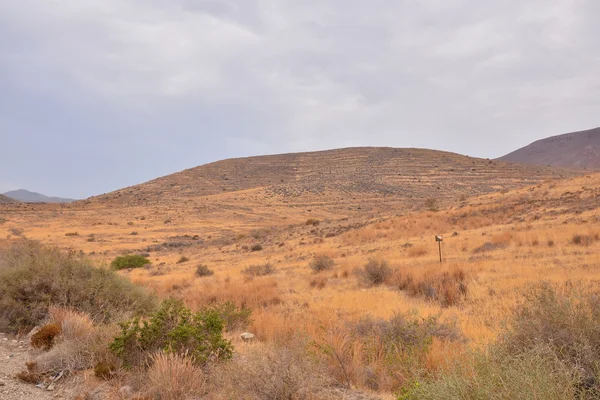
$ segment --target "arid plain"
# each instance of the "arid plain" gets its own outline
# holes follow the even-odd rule
[[[227,333],[241,355],[263,345],[292,343],[299,334],[308,338],[318,349],[327,349],[322,356],[333,377],[342,384],[392,399],[415,380],[414,367],[433,374],[468,351],[478,350],[494,342],[530,286],[545,281],[559,290],[573,285],[597,290],[600,261],[600,173],[521,165],[423,150],[365,148],[226,161],[190,170],[88,200],[62,205],[10,203],[0,204],[0,236],[3,243],[25,238],[88,256],[103,269],[119,254],[140,254],[152,261],[149,266],[119,272],[135,282],[152,290],[162,298],[178,297],[194,310],[207,304],[231,301],[252,310],[251,322],[242,330]],[[366,318],[389,320],[399,313],[456,325],[461,339],[453,340],[435,337],[418,359],[392,368],[384,350],[373,349],[351,328]],[[238,337],[243,330],[253,333],[258,340],[247,344]],[[200,264],[215,272],[210,276],[196,276]],[[329,260],[332,264],[318,272],[314,260]],[[441,264],[434,236],[443,235]],[[371,274],[365,265],[386,266]]]

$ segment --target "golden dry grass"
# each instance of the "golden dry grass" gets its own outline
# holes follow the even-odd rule
[[[560,286],[570,281],[596,282],[600,266],[600,217],[600,173],[561,181],[550,181],[518,190],[475,197],[438,212],[386,213],[382,208],[367,214],[353,213],[348,217],[315,202],[292,207],[275,199],[263,200],[255,190],[210,196],[208,200],[178,200],[166,205],[124,207],[118,211],[96,205],[78,209],[46,206],[31,210],[18,209],[4,215],[8,222],[0,225],[0,235],[8,236],[12,227],[22,227],[25,236],[65,248],[84,251],[101,263],[107,264],[121,252],[147,252],[148,247],[167,243],[158,250],[149,251],[152,264],[149,268],[121,272],[135,282],[150,288],[162,297],[172,296],[184,299],[188,307],[197,308],[210,303],[230,301],[253,310],[250,330],[262,343],[287,342],[300,333],[316,340],[366,316],[388,319],[398,312],[410,312],[419,317],[439,316],[440,321],[455,321],[467,341],[465,347],[477,348],[494,341],[510,311],[521,300],[524,289],[542,279]],[[374,257],[386,261],[394,272],[387,284],[366,288],[356,271]],[[450,359],[461,357],[461,347],[436,338],[424,358],[427,369],[434,371],[445,367]],[[327,255],[336,261],[332,269],[315,274],[309,265],[316,255]],[[250,266],[268,264],[276,271],[268,276],[250,278],[242,272]],[[361,354],[360,342],[345,343],[347,332],[341,330],[335,340],[336,346],[353,348],[353,354]],[[246,211],[225,207],[219,212],[215,211],[216,204],[232,204],[234,197],[246,196]],[[198,279],[194,274],[198,264],[207,265],[216,274]],[[439,262],[435,234],[443,234],[443,266]],[[369,367],[379,372],[386,360],[375,357]],[[211,212],[199,218],[194,212],[199,206],[211,208]],[[358,371],[362,365],[358,357],[349,364]],[[249,249],[259,242],[265,250],[253,252]],[[305,224],[310,217],[321,221],[317,226]],[[244,346],[233,333],[233,340],[243,353]],[[573,239],[578,235],[588,238],[578,244]],[[385,391],[394,385],[381,381],[381,386]],[[182,255],[190,260],[177,264]],[[68,232],[76,232],[80,236],[64,236]],[[139,235],[128,235],[134,229]]]

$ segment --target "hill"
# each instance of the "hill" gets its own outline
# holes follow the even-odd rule
[[[551,137],[537,141],[531,144],[499,158],[500,161],[537,165],[554,166],[568,168],[576,168],[594,170],[600,170],[600,127],[595,129],[565,134]]]
[[[4,196],[8,197],[15,200],[28,203],[67,203],[74,202],[74,199],[54,197],[50,197],[39,193],[33,192],[28,191],[24,189],[17,190],[4,193]]]
[[[0,204],[5,203],[11,203],[15,202],[15,200],[1,194],[0,195]]]
[[[323,202],[354,198],[394,199],[414,203],[433,197],[442,203],[447,200],[514,188],[543,180],[575,175],[573,172],[547,167],[533,168],[526,166],[470,157],[447,152],[419,149],[373,148],[351,148],[313,152],[262,156],[224,160],[190,169],[90,199],[94,202],[133,205],[163,204],[175,198],[180,199],[199,198],[261,188],[263,196],[292,203],[318,200]]]

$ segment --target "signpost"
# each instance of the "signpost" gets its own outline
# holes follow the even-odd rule
[[[435,238],[436,242],[438,242],[439,249],[440,265],[442,262],[442,252],[441,245],[443,241],[443,237],[440,235],[436,235]]]

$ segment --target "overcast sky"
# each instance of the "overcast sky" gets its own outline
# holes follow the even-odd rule
[[[355,146],[426,147],[482,157],[494,158],[543,137],[600,126],[600,0],[100,0],[0,0],[0,192],[21,187],[51,195],[85,198],[223,158]]]

